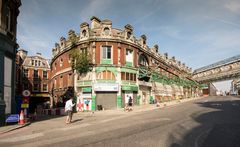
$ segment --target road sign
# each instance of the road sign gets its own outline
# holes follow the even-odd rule
[[[29,90],[24,90],[22,93],[23,96],[28,97],[29,97],[31,93],[30,92]]]

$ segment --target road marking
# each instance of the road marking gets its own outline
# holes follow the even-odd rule
[[[232,106],[239,106],[239,104],[235,103],[233,103]]]
[[[25,135],[17,137],[2,139],[0,139],[0,142],[17,142],[26,140],[35,138],[40,137],[45,135],[42,133],[34,133],[36,134]]]

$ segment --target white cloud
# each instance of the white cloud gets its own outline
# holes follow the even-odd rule
[[[232,12],[235,13],[240,14],[240,1],[238,0],[235,0],[231,1],[225,4],[225,8],[226,8]]]

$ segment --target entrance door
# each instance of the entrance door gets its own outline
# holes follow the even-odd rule
[[[145,104],[146,104],[146,103],[147,99],[146,101],[147,96],[146,98],[146,92],[142,92],[142,103]]]

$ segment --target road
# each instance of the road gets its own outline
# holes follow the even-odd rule
[[[72,124],[59,127],[57,126],[50,127],[50,124],[43,124],[50,128],[43,130],[34,128],[34,125],[20,130],[16,133],[0,137],[0,146],[50,146],[63,146],[106,147],[156,147],[235,147],[240,146],[240,98],[237,98],[229,96],[221,96],[219,97],[209,97],[191,101],[172,106],[139,113],[130,112],[126,114],[119,114],[100,117],[90,117]],[[65,119],[58,119],[62,121]]]

